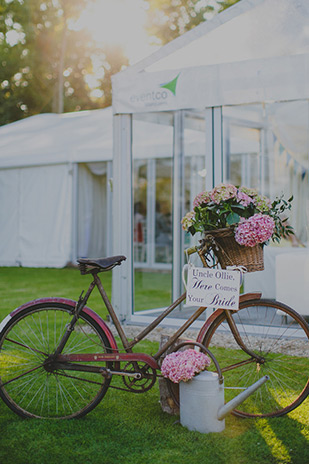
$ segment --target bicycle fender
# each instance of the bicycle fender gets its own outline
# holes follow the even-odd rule
[[[204,339],[206,333],[208,329],[215,319],[223,312],[224,312],[224,309],[217,308],[210,316],[209,316],[199,332],[196,340],[198,343],[202,343]]]
[[[211,314],[203,326],[198,334],[196,341],[200,343],[204,340],[205,335],[208,329],[213,322],[220,314],[226,310],[219,308],[218,308]],[[260,299],[262,294],[258,292],[256,293],[248,293],[240,295],[239,301],[239,305],[240,304],[247,301],[253,300]]]
[[[65,298],[44,298],[40,299],[37,299],[26,303],[19,307],[15,309],[1,321],[0,326],[0,334],[13,317],[14,317],[21,312],[31,306],[43,304],[48,303],[60,303],[65,304],[73,308],[76,306],[76,301]],[[118,347],[115,339],[110,329],[100,316],[90,308],[86,306],[82,310],[93,319],[100,327],[105,333],[110,343],[112,349],[118,351]]]

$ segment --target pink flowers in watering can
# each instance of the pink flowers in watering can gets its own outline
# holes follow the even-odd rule
[[[169,378],[172,382],[177,383],[181,381],[187,381],[193,378],[195,375],[204,370],[210,365],[211,361],[209,357],[203,353],[195,351],[194,349],[188,349],[184,351],[174,352],[166,356],[163,361],[161,368],[162,375],[167,378]]]

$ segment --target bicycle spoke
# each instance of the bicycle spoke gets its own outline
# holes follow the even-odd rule
[[[34,348],[24,344],[8,338],[5,340],[8,341],[21,347],[23,347],[27,349],[23,351],[26,352],[29,350],[33,352],[34,354],[36,353],[40,354],[44,356],[46,356],[48,355],[44,352],[38,350]]]
[[[42,368],[42,365],[39,365],[34,368],[27,371],[19,375],[18,376],[3,383],[1,383],[1,385],[2,387],[13,382],[18,380],[23,377],[32,373],[37,370]]]

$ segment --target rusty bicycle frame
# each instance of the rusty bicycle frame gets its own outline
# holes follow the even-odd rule
[[[119,259],[113,262],[105,269],[96,264],[96,260],[78,260],[82,274],[92,274],[93,279],[84,297],[80,296],[75,308],[73,317],[56,350],[46,361],[46,369],[49,364],[51,369],[61,369],[76,371],[95,372],[109,378],[113,375],[119,375],[125,377],[131,377],[137,380],[144,378],[151,378],[156,376],[156,371],[160,369],[160,358],[179,338],[207,308],[199,307],[153,356],[143,353],[133,352],[132,348],[136,345],[155,329],[167,316],[185,300],[186,294],[185,292],[167,308],[151,323],[130,341],[128,339],[109,299],[98,275],[99,272],[110,270],[121,263],[126,257],[114,257]],[[233,369],[245,364],[256,362],[263,363],[263,359],[246,347],[234,322],[230,310],[216,309],[204,324],[197,341],[189,341],[184,343],[197,346],[210,355],[222,382],[222,372]],[[97,287],[114,325],[121,340],[124,352],[119,351],[117,346],[112,347],[112,352],[104,353],[74,354],[61,354],[78,319],[80,313],[86,305],[91,293],[95,287]],[[203,336],[214,319],[218,317],[223,311],[230,329],[238,345],[250,358],[221,370],[216,360],[210,351],[201,343]],[[240,303],[261,298],[261,293],[249,293],[240,296]],[[198,252],[204,266],[208,267],[205,256],[205,247],[190,249],[190,253]],[[103,367],[83,364],[87,362],[96,363],[105,362],[113,363],[111,369]],[[130,363],[137,369],[128,371],[120,369],[120,362]],[[152,382],[150,386],[146,387],[143,391],[149,390],[155,382]],[[145,367],[141,369],[137,362],[143,363]],[[150,366],[152,373],[147,372]],[[90,266],[90,270],[86,270],[86,266]]]

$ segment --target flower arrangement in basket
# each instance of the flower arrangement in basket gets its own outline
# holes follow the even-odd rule
[[[182,220],[182,228],[193,235],[199,231],[203,234],[205,240],[216,256],[222,268],[232,265],[244,265],[248,272],[263,270],[264,266],[263,255],[263,246],[271,240],[279,242],[281,238],[294,233],[292,227],[287,224],[288,217],[283,218],[284,210],[290,210],[293,197],[286,200],[282,196],[277,198],[272,202],[268,197],[260,195],[256,190],[244,187],[237,187],[231,184],[221,184],[209,191],[204,191],[195,197],[193,204],[193,210],[187,213]]]
[[[211,361],[209,357],[203,353],[190,348],[183,351],[173,352],[165,357],[162,363],[161,370],[162,375],[166,378],[170,379],[174,383],[178,383],[182,381],[186,382],[202,371],[203,371],[210,365]]]

